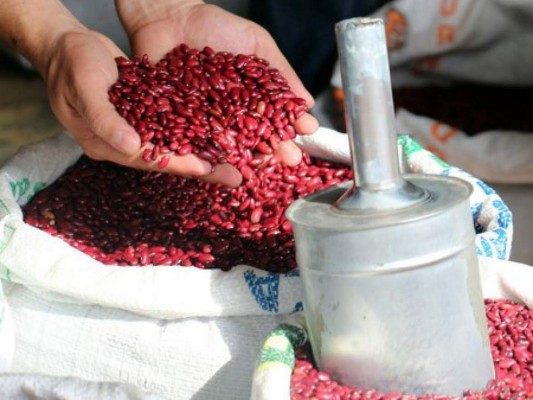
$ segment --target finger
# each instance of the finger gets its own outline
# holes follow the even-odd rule
[[[199,177],[204,181],[212,183],[219,183],[232,188],[237,187],[242,183],[242,177],[238,170],[233,166],[229,164],[218,164],[214,172],[206,176]]]
[[[108,160],[124,166],[145,170],[162,171],[177,175],[196,176],[205,176],[211,173],[212,169],[210,163],[191,154],[184,156],[177,156],[172,154],[168,154],[169,160],[167,165],[163,168],[159,168],[159,163],[163,156],[158,156],[156,160],[148,163],[142,158],[142,153],[150,148],[148,147],[138,150],[136,154],[128,156],[120,152],[94,134],[92,137],[84,140],[81,144],[89,157],[101,160]]]
[[[150,34],[136,35],[130,39],[132,47],[133,54],[139,56],[148,55],[150,61],[155,63],[165,56],[170,51],[176,47],[179,42],[176,38],[175,27],[172,25],[153,24],[150,28]],[[154,45],[154,38],[157,38],[157,43]]]
[[[303,98],[306,102],[307,105],[310,109],[314,104],[314,100],[312,95],[307,90],[292,67],[290,65],[288,61],[278,48],[274,40],[269,33],[263,30],[263,33],[258,35],[258,40],[260,41],[257,46],[257,54],[258,56],[266,59],[271,65],[279,70],[282,76],[286,78],[292,91],[298,96]]]
[[[303,135],[310,134],[314,133],[318,128],[319,124],[318,120],[310,114],[306,113],[296,120],[294,127],[296,132]]]
[[[93,133],[116,150],[126,156],[130,156],[135,155],[139,151],[141,144],[140,137],[135,131],[117,112],[114,106],[108,99],[108,92],[110,84],[102,77],[95,77],[79,80],[77,82],[77,86],[76,107],[78,111],[90,130]]]
[[[275,154],[281,159],[283,163],[289,166],[294,166],[300,163],[302,159],[302,153],[299,147],[292,141],[288,140],[280,143],[278,148]]]
[[[173,154],[169,154],[170,159],[169,160],[168,166],[164,168],[164,171],[170,173],[178,175],[189,175],[202,178],[211,174],[212,168],[210,163],[197,157],[197,156],[191,154],[184,156],[178,156]],[[141,163],[145,163],[143,159]]]
[[[92,132],[82,119],[73,117],[66,120],[64,124],[66,128],[70,130],[74,134],[87,155],[91,158],[98,160],[107,160],[127,167],[153,171],[162,171],[173,174],[183,176],[193,176],[211,183],[219,183],[231,187],[239,186],[242,181],[242,177],[236,168],[228,164],[222,165],[218,165],[214,172],[210,163],[191,154],[183,156],[179,156],[172,154],[168,154],[169,159],[167,164],[164,168],[160,168],[159,164],[162,160],[162,156],[158,156],[156,160],[148,163],[142,158],[143,152],[152,148],[149,146],[145,146],[141,149],[137,149],[136,153],[132,155],[125,155],[111,146]]]

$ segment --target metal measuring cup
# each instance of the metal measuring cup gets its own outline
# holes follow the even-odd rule
[[[355,184],[342,184],[308,196],[293,203],[286,213],[293,226],[296,243],[296,256],[303,282],[305,315],[314,356],[320,368],[344,384],[380,390],[419,394],[427,393],[461,395],[465,389],[483,390],[494,374],[474,241],[475,235],[469,206],[470,184],[451,177],[400,174],[389,67],[383,22],[379,19],[357,18],[338,22],[336,31]]]

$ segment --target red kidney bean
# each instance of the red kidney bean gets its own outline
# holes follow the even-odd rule
[[[254,131],[257,129],[258,125],[257,121],[253,118],[249,117],[246,117],[244,120],[245,127],[250,131]]]
[[[525,306],[516,304],[509,300],[485,300],[485,307],[489,328],[489,334],[496,374],[496,379],[490,382],[485,390],[481,392],[464,391],[463,400],[523,400],[533,398],[533,367],[533,363],[526,364],[519,360],[516,356],[524,347],[516,347],[518,342],[527,348],[531,344],[531,340],[527,338],[527,334],[532,332],[526,327],[533,323],[533,313]],[[454,400],[458,398],[428,394],[417,396],[397,392],[383,393],[370,389],[364,390],[356,387],[342,386],[333,381],[329,375],[315,369],[311,362],[312,358],[310,346],[308,345],[296,349],[296,363],[291,379],[291,399],[360,399],[391,400]],[[514,349],[515,356],[501,358],[502,351],[510,347]],[[519,364],[527,365],[528,368],[522,368]]]
[[[250,216],[250,220],[252,223],[253,224],[257,224],[261,219],[263,213],[263,209],[260,207],[256,207],[252,212]]]
[[[272,148],[266,143],[264,142],[259,142],[256,147],[256,148],[260,153],[265,154],[272,154],[273,152]]]
[[[207,253],[197,254],[197,259],[203,264],[201,265],[205,265],[213,263],[214,260],[215,262],[215,257],[212,255]]]
[[[169,156],[163,156],[158,164],[158,168],[163,169],[169,164],[170,158]]]
[[[151,159],[152,149],[145,149],[142,154],[142,157],[145,162],[149,162]]]
[[[138,133],[143,133],[146,129],[146,124],[141,120],[142,121],[138,121],[135,125],[135,128]]]
[[[151,157],[151,161],[156,161],[158,159],[160,150],[159,146],[156,145],[152,150]]]
[[[191,147],[193,146],[188,143],[179,148],[178,153],[180,155],[186,155],[191,153],[193,148]]]

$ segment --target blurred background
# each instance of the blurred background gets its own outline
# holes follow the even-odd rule
[[[334,23],[343,19],[375,13],[387,19],[387,32],[393,76],[395,106],[408,111],[399,125],[410,132],[423,125],[418,115],[431,118],[433,130],[440,123],[465,133],[455,139],[455,147],[438,146],[424,141],[423,133],[414,137],[438,155],[488,181],[502,197],[514,214],[515,232],[511,259],[533,265],[533,248],[531,240],[533,229],[533,178],[513,179],[533,167],[527,163],[533,153],[533,75],[532,60],[524,59],[524,46],[533,45],[533,36],[521,24],[533,26],[533,10],[530,17],[514,7],[502,9],[504,1],[470,0],[468,9],[461,9],[457,1],[435,1],[440,24],[436,29],[429,16],[416,9],[417,0],[362,0],[356,1],[280,0],[247,1],[233,0],[209,1],[259,23],[270,32],[306,86],[318,100],[313,112],[323,125],[344,131],[341,83],[335,69],[336,59]],[[60,133],[62,128],[50,110],[43,82],[20,57],[5,51],[0,57],[0,145],[0,166],[21,146]],[[129,52],[128,43],[110,0],[95,0],[91,2],[64,0],[65,4],[84,24],[109,36],[125,51]],[[521,158],[510,166],[502,166],[502,175],[490,163],[491,159],[512,159]],[[428,32],[437,29],[437,42],[443,49],[435,49],[422,40]],[[499,133],[496,147],[491,147],[482,138],[493,138],[487,131]],[[513,136],[504,132],[521,132],[519,144],[508,142]],[[498,70],[494,66],[503,59],[510,62],[509,66]],[[488,17],[494,19],[493,30],[486,27]],[[454,25],[460,20],[464,27]]]

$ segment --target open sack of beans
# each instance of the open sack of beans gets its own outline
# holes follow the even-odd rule
[[[7,290],[6,297],[13,316],[17,343],[11,372],[77,376],[88,380],[128,382],[146,390],[176,398],[211,398],[216,393],[223,398],[248,398],[255,359],[265,337],[289,314],[301,309],[302,294],[297,270],[283,273],[265,271],[250,266],[237,266],[228,271],[171,266],[120,266],[104,265],[65,242],[24,222],[20,205],[33,195],[34,188],[44,187],[40,182],[50,182],[81,155],[77,145],[66,135],[25,148],[2,169],[3,199],[1,267]],[[413,172],[456,175],[470,181],[475,189],[470,201],[478,235],[476,239],[478,254],[507,260],[512,234],[511,214],[497,194],[480,181],[441,162],[406,136],[400,136],[400,143],[406,151],[408,163]],[[338,162],[348,162],[349,152],[347,136],[323,128],[313,135],[299,139],[303,147],[317,157],[327,157]]]
[[[397,115],[397,127],[400,132],[407,132],[425,147],[445,161],[468,171],[488,183],[533,184],[533,119],[529,108],[533,97],[533,53],[527,50],[533,47],[533,3],[529,1],[486,0],[394,0],[373,15],[384,19]],[[337,65],[331,81],[341,105],[342,101],[340,71]]]
[[[264,338],[288,315],[302,310],[302,294],[294,257],[294,243],[291,227],[282,213],[293,200],[351,178],[347,136],[327,129],[296,139],[306,152],[300,165],[289,167],[270,157],[281,141],[295,138],[294,121],[305,112],[305,105],[287,88],[285,79],[260,59],[205,50],[201,52],[181,46],[154,66],[144,59],[119,60],[120,81],[110,89],[110,98],[118,111],[139,133],[144,146],[143,158],[164,170],[176,155],[196,154],[209,162],[233,164],[243,174],[243,185],[233,189],[158,172],[147,172],[89,160],[67,134],[24,148],[0,170],[0,271],[8,306],[13,316],[16,344],[10,372],[78,377],[86,380],[122,382],[175,399],[249,398],[255,359]],[[511,213],[495,192],[477,179],[462,173],[475,186],[471,200],[479,255],[506,259],[509,255],[512,232]],[[447,175],[456,172],[423,150],[406,135],[399,139],[412,171]]]

